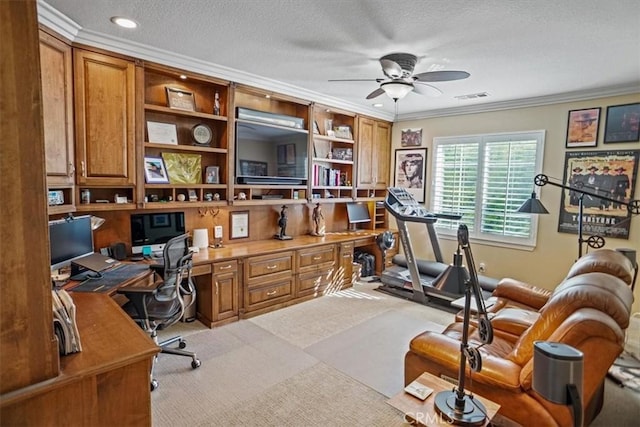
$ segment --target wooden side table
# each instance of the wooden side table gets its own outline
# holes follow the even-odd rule
[[[406,421],[414,425],[423,426],[449,426],[453,425],[435,411],[434,405],[435,395],[442,391],[451,390],[456,386],[429,373],[425,372],[416,380],[421,384],[434,390],[432,394],[425,400],[423,401],[405,392],[404,390],[387,401],[387,403],[404,413]],[[491,423],[501,406],[476,394],[474,394],[474,398],[480,401],[485,407],[487,411],[487,418],[483,426],[495,425],[506,426],[511,426],[514,424],[506,424],[501,421],[507,421],[504,417],[498,416],[500,423]]]

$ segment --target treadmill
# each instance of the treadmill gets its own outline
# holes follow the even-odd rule
[[[380,278],[382,283],[377,289],[386,293],[424,304],[431,303],[442,304],[449,306],[451,302],[463,296],[465,291],[465,283],[468,279],[469,274],[462,264],[462,253],[454,253],[454,262],[450,265],[444,263],[434,224],[439,218],[457,220],[462,216],[457,214],[436,214],[428,211],[424,206],[420,205],[406,189],[398,187],[389,187],[384,203],[386,208],[396,219],[400,240],[405,255],[406,269],[398,265],[385,269]],[[410,221],[425,224],[436,261],[416,260],[407,225]],[[483,278],[484,288],[490,288],[495,287],[495,279]]]

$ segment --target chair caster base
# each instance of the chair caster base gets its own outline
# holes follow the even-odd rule
[[[150,391],[153,391],[159,387],[159,384],[157,380],[153,379],[150,383]]]
[[[201,366],[201,361],[198,359],[194,359],[191,363],[191,365],[192,369],[196,369]]]

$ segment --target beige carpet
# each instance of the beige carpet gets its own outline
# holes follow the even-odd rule
[[[192,371],[189,359],[166,355],[161,355],[155,371],[160,387],[152,393],[153,426],[406,426],[401,413],[387,404],[388,397],[402,390],[403,357],[411,337],[426,329],[438,330],[451,321],[452,314],[373,291],[377,284],[358,284],[351,289],[211,330],[196,322],[176,325],[162,334],[169,336],[181,333],[187,340],[189,349],[197,351],[203,366]],[[604,409],[593,426],[633,426],[640,415],[640,395],[608,383]]]

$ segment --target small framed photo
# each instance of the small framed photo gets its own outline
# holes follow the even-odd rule
[[[166,168],[163,159],[160,157],[144,156],[144,165],[145,177],[146,183],[151,184],[168,184],[169,180]]]
[[[401,129],[401,146],[406,147],[418,147],[422,145],[422,128],[418,128],[412,129],[413,128]]]
[[[417,149],[397,149],[395,153],[394,186],[404,188],[413,195],[416,200],[420,203],[425,203],[425,187],[424,183],[426,175],[427,155],[427,148],[419,148]]]
[[[229,213],[230,219],[230,239],[234,239],[245,238],[249,237],[249,211],[233,211]]]
[[[188,111],[196,111],[195,102],[195,98],[193,92],[186,91],[181,89],[166,87],[168,105],[170,108]]]
[[[156,143],[174,145],[178,145],[177,129],[176,124],[156,122],[152,121],[147,121],[147,126],[148,142],[152,143]]]
[[[205,183],[210,184],[219,184],[220,182],[219,171],[219,167],[217,166],[208,166],[207,168],[206,166],[205,177]]]
[[[607,107],[607,113],[604,137],[604,143],[635,142],[640,140],[640,103],[611,106]]]
[[[151,217],[151,228],[164,228],[171,227],[171,216],[168,214],[153,214]]]
[[[597,146],[601,107],[586,109],[569,111],[568,118],[566,148],[593,147]]]

